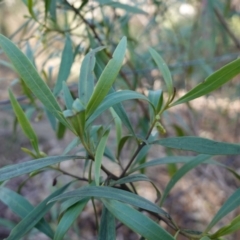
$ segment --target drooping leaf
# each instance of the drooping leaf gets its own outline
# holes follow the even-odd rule
[[[105,132],[101,138],[101,139],[97,147],[95,156],[94,169],[94,173],[96,186],[99,186],[100,180],[101,165],[103,156],[107,141],[109,133],[110,133],[110,129],[109,129],[105,131]]]
[[[204,138],[198,137],[187,136],[185,137],[179,137],[167,138],[151,142],[148,144],[158,144],[166,147],[183,150],[187,150],[196,152],[204,154],[215,155],[236,155],[240,154],[240,145],[236,144],[227,143],[223,142],[219,142]]]
[[[93,121],[103,112],[111,107],[113,107],[116,112],[118,113],[114,107],[114,105],[122,102],[127,100],[138,99],[144,100],[148,102],[149,102],[149,99],[143,95],[139,93],[133,91],[127,90],[122,90],[124,91],[120,91],[112,93],[106,96],[106,97],[94,112],[92,115],[88,114],[86,116],[88,120],[88,124],[89,124]],[[152,104],[151,106],[153,107]]]
[[[170,220],[171,218],[168,213],[167,213],[162,209],[148,200],[142,197],[129,192],[114,188],[110,187],[101,186],[97,187],[93,186],[94,187],[83,187],[79,189],[72,191],[66,193],[58,196],[58,197],[52,199],[51,201],[56,201],[63,200],[71,198],[79,197],[79,199],[81,199],[87,197],[104,198],[109,199],[113,199],[128,203],[137,207],[151,211],[159,214],[167,220]]]
[[[62,115],[62,111],[60,107],[48,86],[46,84],[41,78],[38,74],[35,68],[26,56],[7,38],[0,34],[0,46],[8,57],[12,63],[14,67],[17,72],[34,94],[52,114],[60,121],[70,129],[74,132],[70,125]]]
[[[56,240],[62,240],[68,230],[77,218],[84,208],[89,200],[90,199],[84,199],[82,200],[81,200],[70,207],[68,208],[61,218],[61,219],[58,225],[53,239]]]
[[[53,92],[55,96],[57,96],[61,90],[63,85],[63,82],[66,82],[71,70],[72,65],[73,61],[73,56],[72,43],[71,38],[67,34],[65,44],[62,55],[61,60],[60,66],[58,74],[57,81],[54,88]]]
[[[7,166],[0,169],[0,182],[3,181],[34,171],[38,170],[45,167],[59,163],[63,161],[69,160],[72,159],[85,159],[85,157],[77,156],[50,156],[52,157],[47,157],[38,159],[16,164]]]
[[[205,231],[206,233],[210,231],[214,225],[222,219],[222,218],[235,209],[240,206],[240,189],[237,189],[227,200],[222,206],[216,214],[212,220],[207,227]]]
[[[38,155],[40,155],[38,144],[38,139],[35,132],[32,127],[29,121],[25,115],[19,103],[18,103],[11,90],[9,88],[9,96],[14,112],[17,117],[19,123],[23,131],[26,136],[30,141],[33,147],[37,154]]]
[[[54,204],[54,202],[52,203],[47,204],[49,201],[50,200],[55,197],[64,192],[71,183],[72,182],[70,182],[50,195],[45,199],[37,206],[25,217],[13,228],[10,234],[7,239],[8,240],[14,240],[22,238],[26,233],[32,229],[51,208]]]
[[[98,240],[111,240],[116,239],[116,234],[115,217],[110,213],[107,208],[103,207],[101,219],[99,234]]]
[[[149,240],[174,240],[174,238],[165,230],[159,225],[155,222],[143,214],[139,212],[133,208],[123,203],[113,200],[108,200],[102,199],[102,201],[107,209],[119,220],[128,227],[142,236]]]
[[[162,206],[166,198],[170,191],[181,178],[188,172],[211,157],[210,155],[199,155],[193,159],[189,162],[187,163],[176,172],[171,179],[167,185],[164,191],[160,202],[160,206]]]
[[[155,117],[155,115],[159,113],[162,107],[163,101],[163,94],[162,90],[153,91],[149,90],[149,92],[148,97],[150,101],[154,107],[155,112],[154,113],[152,108],[150,108],[150,111],[151,119],[152,121]]]
[[[173,106],[190,101],[197,98],[205,95],[217,89],[240,73],[240,59],[236,59],[238,60],[233,61],[219,69],[219,70],[215,72],[211,75],[203,82],[198,85],[183,96],[176,101],[171,104],[171,106]]]
[[[171,98],[173,94],[173,86],[171,74],[168,67],[162,58],[153,48],[149,48],[149,51],[151,55],[158,67],[162,75],[167,87],[168,93],[168,103]]]
[[[127,42],[126,37],[123,37],[119,43],[113,54],[113,58],[109,61],[107,65],[104,69],[96,85],[93,93],[87,105],[87,112],[86,116],[90,116],[96,109],[108,93],[112,86],[112,85],[116,78],[118,73],[120,70],[124,57],[127,46]]]
[[[13,191],[9,189],[4,187],[0,187],[0,200],[5,204],[16,214],[22,218],[25,218],[34,208],[24,197]],[[54,234],[53,231],[47,222],[43,219],[41,219],[36,225],[35,227],[40,231],[44,233],[51,238],[53,238]]]

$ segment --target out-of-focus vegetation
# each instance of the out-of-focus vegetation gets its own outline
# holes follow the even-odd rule
[[[237,142],[239,116],[237,107],[240,88],[238,81],[230,81],[240,73],[240,60],[237,59],[240,47],[240,1],[216,1],[212,0],[192,1],[171,0],[167,1],[112,1],[108,0],[94,1],[55,0],[35,1],[31,0],[15,1],[0,1],[0,80],[2,84],[0,100],[0,111],[14,111],[16,117],[13,123],[15,134],[18,123],[31,144],[21,150],[35,160],[17,164],[0,169],[0,178],[2,182],[0,189],[0,200],[22,219],[18,224],[0,217],[0,224],[12,230],[7,240],[24,237],[30,230],[29,239],[36,234],[34,226],[51,239],[71,239],[75,236],[82,237],[80,224],[75,221],[82,212],[88,202],[92,202],[92,211],[89,222],[93,222],[94,230],[90,235],[95,239],[116,239],[116,230],[124,225],[145,239],[199,239],[204,240],[217,239],[230,234],[236,237],[239,226],[239,216],[237,212],[230,220],[223,222],[222,226],[216,224],[240,205],[239,190],[233,184],[233,194],[220,203],[220,210],[205,221],[199,229],[186,230],[184,226],[180,226],[189,213],[185,211],[179,225],[172,209],[166,204],[167,211],[161,208],[167,203],[169,192],[186,173],[203,163],[224,169],[237,183],[240,178],[236,169],[239,165],[230,165],[231,159],[223,163],[217,162],[217,155],[235,155],[230,157],[236,159],[240,149],[239,145],[219,141]],[[66,181],[54,192],[34,208],[20,193],[28,182],[48,170],[73,178],[77,183]],[[47,118],[59,141],[71,132],[76,138],[68,142],[57,156],[46,156],[51,155],[42,151],[40,140],[30,122],[34,118],[40,126],[42,118]],[[222,135],[216,124],[210,124],[207,134],[199,130],[199,119],[206,116],[225,117],[234,132]],[[135,185],[136,181],[151,182],[157,196],[156,204],[138,196],[138,190],[145,189],[143,184]],[[166,164],[169,183],[163,187],[161,176],[153,180],[146,170],[151,166],[156,166]],[[17,177],[26,173],[30,175],[23,179],[16,192],[4,186],[6,180]],[[167,147],[157,151],[158,159],[151,159],[152,144]],[[64,168],[61,161],[73,159],[75,169]],[[138,235],[131,237],[132,231],[122,234],[128,239],[138,239]],[[51,209],[57,200],[62,200],[61,208]],[[195,99],[204,96],[208,104],[203,105]],[[181,150],[197,152],[197,157],[188,152],[183,157]],[[59,175],[52,175],[53,185],[57,184]],[[47,221],[41,219],[47,212],[51,213]],[[7,90],[10,85],[18,96]],[[71,185],[72,192],[62,194]],[[175,106],[180,105],[180,112],[175,110]],[[151,220],[160,220],[160,226]],[[83,158],[86,164],[77,163]],[[134,205],[135,210],[124,203]],[[116,131],[109,130],[113,124]],[[151,219],[140,212],[145,211]],[[203,119],[204,124],[208,125],[207,119]],[[167,227],[160,227],[164,221]],[[109,108],[109,113],[101,114]],[[213,110],[218,114],[211,116]],[[216,141],[197,136],[212,138]],[[81,169],[81,174],[74,172]],[[115,225],[116,218],[120,223]],[[180,169],[179,163],[184,164]],[[20,48],[27,58],[19,50]],[[18,210],[23,206],[24,210]]]

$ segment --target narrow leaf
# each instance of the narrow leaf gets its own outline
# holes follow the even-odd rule
[[[19,223],[13,228],[7,240],[14,240],[19,239],[22,237],[36,225],[40,220],[51,208],[54,204],[54,203],[47,204],[51,198],[55,197],[64,192],[71,183],[68,183],[63,187],[57,190],[53,193],[50,195],[37,206]]]
[[[100,178],[101,166],[102,160],[108,137],[110,130],[109,128],[103,135],[100,141],[96,150],[95,158],[94,167],[95,180],[96,186],[99,186]]]
[[[64,236],[68,230],[77,218],[84,208],[89,200],[90,199],[83,199],[76,203],[72,206],[66,210],[66,211],[62,217],[58,225],[54,236],[54,240],[61,240],[65,237]]]
[[[66,107],[68,107],[66,108],[70,110],[72,109],[72,105],[74,101],[70,91],[66,83],[64,82],[63,81],[62,90],[63,88],[63,93]]]
[[[205,231],[206,233],[210,231],[211,228],[225,216],[232,211],[238,207],[239,207],[240,203],[240,189],[237,189],[228,199],[222,206],[220,209],[209,224]]]
[[[159,69],[162,74],[164,80],[166,84],[168,92],[168,101],[170,100],[173,94],[173,86],[171,74],[168,67],[162,58],[153,48],[149,48],[149,51],[152,57],[157,65]]]
[[[67,34],[65,44],[62,55],[60,66],[59,70],[56,84],[53,91],[54,95],[57,96],[61,90],[62,88],[63,82],[67,82],[66,81],[69,76],[73,61],[73,54],[71,38]]]
[[[12,63],[14,67],[17,72],[34,94],[53,115],[60,121],[67,126],[72,130],[71,126],[69,124],[63,116],[62,111],[60,107],[48,86],[46,84],[41,78],[38,74],[35,68],[26,56],[7,38],[0,34],[0,46],[8,57]]]
[[[3,181],[19,176],[24,174],[29,173],[33,171],[41,169],[41,168],[56,164],[61,162],[64,161],[72,159],[85,159],[85,157],[77,156],[50,156],[52,157],[41,158],[36,160],[32,160],[27,162],[20,163],[4,167],[0,169],[0,182]]]
[[[225,225],[227,226],[222,227],[215,233],[211,235],[211,238],[214,239],[233,233],[239,230],[240,228],[240,215],[239,215],[233,219],[230,223],[231,224]]]
[[[57,201],[66,199],[71,198],[79,197],[79,199],[81,199],[87,197],[104,198],[109,199],[113,199],[128,203],[137,207],[160,214],[160,215],[168,220],[172,218],[162,209],[148,200],[142,197],[129,192],[114,188],[110,187],[100,186],[101,187],[97,187],[93,186],[95,187],[83,187],[79,189],[72,191],[68,192],[65,194],[60,195],[57,197],[52,199],[51,201]]]
[[[116,234],[115,217],[109,212],[107,208],[103,207],[102,215],[101,217],[100,228],[98,240],[111,240],[116,239]]]
[[[113,54],[113,58],[109,61],[107,65],[104,69],[96,85],[93,93],[87,105],[87,116],[90,116],[95,110],[99,105],[108,93],[111,88],[113,83],[116,78],[118,73],[120,70],[124,57],[127,46],[127,42],[126,37],[123,37],[119,43]]]
[[[209,76],[205,81],[201,83],[191,90],[186,94],[170,105],[173,106],[190,101],[197,98],[205,95],[217,89],[240,73],[240,59],[231,62]]]
[[[96,52],[100,51],[106,47],[99,47],[95,49],[90,51],[84,58],[82,63],[80,72],[78,88],[79,99],[83,102],[84,105],[88,105],[87,104],[93,92],[94,88],[94,75],[93,73],[95,65],[96,60],[95,55]]]
[[[19,123],[23,131],[26,136],[30,141],[33,147],[37,154],[41,154],[39,152],[38,143],[38,139],[29,121],[25,115],[21,107],[14,96],[11,90],[9,88],[9,95],[12,107],[13,107],[14,112],[17,117]]]
[[[102,199],[103,202],[106,207],[116,218],[128,227],[142,236],[149,240],[174,240],[174,238],[165,230],[159,225],[148,217],[129,206],[123,203],[113,200],[106,200]]]
[[[196,152],[204,154],[215,155],[236,155],[240,154],[240,145],[236,144],[227,143],[223,142],[219,142],[204,138],[188,136],[184,137],[166,138],[165,139],[157,140],[150,143],[148,144],[158,144],[166,147],[183,150],[187,150]]]
[[[210,155],[199,155],[193,159],[189,162],[187,163],[175,173],[167,185],[165,189],[162,197],[160,202],[160,206],[162,206],[167,196],[171,190],[180,179],[188,172],[211,157]]]
[[[0,200],[5,204],[16,214],[22,218],[26,217],[34,208],[24,197],[13,191],[9,189],[4,187],[0,187]],[[40,231],[44,233],[52,239],[54,234],[48,223],[43,219],[41,219],[36,225],[35,227]]]

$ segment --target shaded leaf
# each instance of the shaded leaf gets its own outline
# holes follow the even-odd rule
[[[187,163],[176,172],[171,179],[167,185],[165,189],[162,197],[160,202],[160,206],[162,206],[166,198],[170,191],[181,178],[188,172],[211,157],[210,155],[199,155],[193,159],[189,162]]]
[[[133,208],[123,203],[113,200],[106,200],[102,199],[102,201],[106,207],[114,216],[128,227],[142,236],[149,240],[174,240],[174,238],[165,230],[159,225],[155,222],[143,214],[139,212]]]
[[[240,154],[240,145],[236,144],[227,143],[223,142],[219,142],[204,138],[188,136],[184,137],[181,137],[167,138],[151,142],[148,144],[158,144],[166,147],[183,150],[187,150],[196,152],[204,154],[215,155],[236,155]]]
[[[57,81],[54,88],[53,92],[55,96],[57,96],[61,90],[63,85],[63,82],[66,82],[69,76],[73,61],[73,54],[71,38],[68,34],[66,37],[65,45],[62,54],[60,66],[58,74]]]
[[[64,161],[72,159],[85,159],[85,157],[77,156],[50,156],[52,157],[48,157],[37,159],[38,160],[33,160],[26,162],[16,164],[7,166],[0,169],[0,181],[4,181],[30,172],[41,169],[41,168],[56,164],[61,162]]]
[[[109,212],[107,208],[103,207],[103,209],[101,217],[100,227],[98,240],[111,240],[116,239],[116,234],[115,217]]]

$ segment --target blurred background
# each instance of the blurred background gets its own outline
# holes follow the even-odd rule
[[[74,56],[71,71],[67,76],[67,82],[72,92],[76,94],[80,66],[83,58],[89,50],[101,46],[106,46],[106,51],[101,51],[96,55],[97,61],[95,75],[99,75],[122,36],[128,36],[128,49],[124,64],[115,84],[115,89],[130,89],[146,94],[150,90],[166,89],[161,74],[156,67],[148,51],[148,47],[154,48],[162,57],[170,68],[177,96],[181,96],[195,86],[203,81],[216,70],[239,57],[240,43],[240,0],[234,0],[170,0],[166,1],[154,0],[113,1],[105,0],[96,1],[88,0],[78,1],[70,0],[32,1],[33,5],[29,6],[26,0],[1,0],[0,5],[0,33],[14,41],[30,59],[51,89],[58,78],[62,53],[67,35],[71,38]],[[22,80],[18,78],[5,55],[0,51],[0,167],[29,159],[20,148],[30,145],[22,133],[12,112],[8,97],[8,87],[12,88],[39,136],[42,150],[50,155],[60,154],[73,137],[69,132],[60,132],[55,134],[53,125],[47,113],[32,96]],[[162,120],[167,132],[165,136],[200,136],[220,141],[240,143],[239,129],[240,107],[239,97],[240,91],[240,75],[212,94],[173,108],[165,114]],[[239,186],[239,182],[225,170],[218,166],[201,166],[187,174],[175,187],[169,197],[165,207],[178,224],[186,228],[200,230],[208,223],[228,196]],[[53,176],[45,175],[34,179],[35,184],[26,184],[22,191],[34,204],[45,197],[44,191],[48,191]],[[146,105],[135,103],[125,105],[138,134],[147,131],[148,110]],[[149,176],[158,183],[159,189],[163,189],[178,166],[169,166],[150,169]],[[77,223],[83,230],[81,239],[94,239],[94,220],[86,216]],[[240,172],[239,156],[215,158]],[[155,197],[154,192],[148,184],[141,184],[140,194],[153,201]],[[10,219],[14,224],[18,219],[1,203],[0,208],[0,217]],[[153,148],[148,157],[150,159],[175,153]],[[127,229],[122,229],[118,239],[138,239],[136,235],[129,233]],[[10,229],[0,222],[0,240]],[[111,116],[107,114],[100,117],[97,121],[107,123],[111,122]],[[11,181],[10,186],[15,190],[21,178]],[[227,217],[225,223],[240,213],[234,212]],[[226,239],[240,239],[240,233],[235,235]],[[54,223],[54,209],[49,217]],[[128,146],[125,151],[126,157],[132,146]],[[49,179],[48,184],[42,184],[43,179]],[[71,239],[77,239],[72,229]],[[36,239],[34,234],[27,239]],[[91,224],[86,226],[86,221]]]

